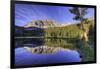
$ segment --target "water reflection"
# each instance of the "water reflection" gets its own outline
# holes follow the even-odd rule
[[[37,38],[31,39],[26,39],[22,38],[24,39],[16,39],[15,42],[15,48],[22,47],[34,47],[39,46],[44,44],[44,39],[39,38],[38,40]]]
[[[76,40],[73,39],[73,42],[72,39],[63,39],[65,38],[60,39],[54,38],[56,39],[47,38],[49,39],[37,38],[33,38],[29,39],[27,38],[25,39],[15,39],[15,47],[16,45],[15,50],[15,66],[17,67],[22,66],[26,66],[24,65],[28,66],[32,66],[44,64],[60,63],[65,63],[76,62],[80,62],[81,60],[80,55],[77,51],[75,46],[74,43],[76,43]]]
[[[43,39],[45,40],[45,44],[46,46],[55,47],[59,47],[71,49],[76,49],[76,39],[72,39],[64,38],[59,38],[61,39],[55,38],[57,39]]]
[[[75,49],[76,48],[76,44],[77,40],[75,39],[70,39],[66,38],[68,39],[63,38],[57,39],[59,38],[52,38],[54,39],[50,38],[29,38],[31,39],[27,38],[26,39],[22,38],[24,39],[16,39],[15,41],[15,45],[16,47],[14,48],[21,47],[31,47],[44,46],[57,47],[67,48],[71,49]]]

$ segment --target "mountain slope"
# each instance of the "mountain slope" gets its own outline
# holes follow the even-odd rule
[[[23,26],[26,28],[29,27],[33,27],[44,28],[53,27],[59,25],[53,21],[49,20],[35,20],[37,21],[33,21]]]

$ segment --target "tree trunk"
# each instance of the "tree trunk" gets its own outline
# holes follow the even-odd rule
[[[88,32],[84,27],[83,20],[81,23],[81,28],[83,31],[83,39],[86,41],[84,42],[88,42]]]
[[[88,35],[86,34],[89,34],[85,31],[83,31],[83,37],[86,43],[87,41],[88,43]]]

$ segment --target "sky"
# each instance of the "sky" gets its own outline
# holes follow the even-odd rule
[[[46,20],[44,19],[52,20],[60,24],[72,23],[76,23],[78,21],[73,20],[74,15],[71,13],[70,13],[69,9],[72,7],[60,6],[55,6],[41,5],[37,5],[23,4],[16,4],[15,7],[15,25],[19,26],[23,26],[28,23],[29,23],[34,20]],[[94,16],[94,8],[88,8],[88,13],[85,17],[89,18]]]

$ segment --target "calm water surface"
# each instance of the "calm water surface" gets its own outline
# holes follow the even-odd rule
[[[26,50],[27,49],[24,49],[22,45],[22,47],[18,46],[20,47],[16,47],[15,49],[15,65],[18,66],[26,66],[24,65],[28,66],[32,66],[44,64],[60,63],[65,63],[76,62],[80,62],[81,61],[80,54],[75,50],[69,50],[71,49],[67,50],[63,50],[63,49],[59,51],[58,51],[55,53],[42,54],[32,53],[31,52]],[[44,44],[53,45],[57,44],[62,45],[66,45],[66,41],[64,40],[59,40],[55,41],[54,39],[51,43],[51,40],[46,40],[48,41],[44,43],[44,41],[42,40],[38,40],[40,41],[36,40],[32,42],[29,41],[31,40],[21,43],[17,43],[19,41],[16,41],[16,46],[19,44],[21,45],[24,44],[25,46],[25,42],[27,44],[32,43],[30,44],[35,44],[33,46],[37,44],[42,45]],[[61,44],[62,43],[64,44]]]

